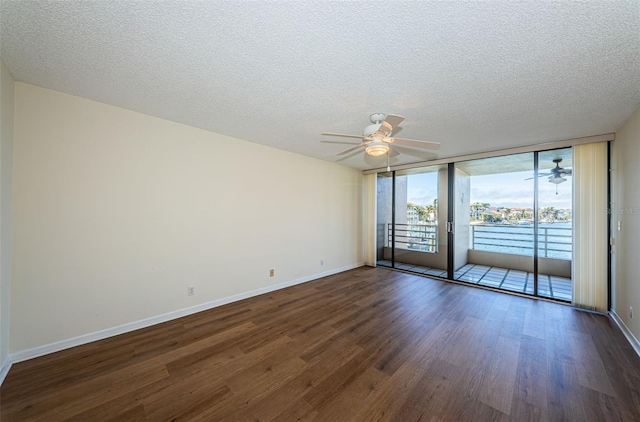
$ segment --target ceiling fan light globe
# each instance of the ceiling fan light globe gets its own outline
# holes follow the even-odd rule
[[[568,180],[567,179],[563,177],[559,176],[555,177],[554,176],[550,176],[549,178],[549,182],[552,183],[556,184],[556,185],[564,182]]]
[[[383,142],[379,141],[375,141],[371,143],[365,148],[365,152],[369,155],[374,156],[380,156],[386,154],[389,150],[389,146]]]

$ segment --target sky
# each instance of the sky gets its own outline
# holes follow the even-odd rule
[[[524,180],[533,176],[532,170],[523,172],[506,173],[494,175],[472,176],[471,183],[470,202],[488,203],[494,207],[512,207],[533,208],[533,191],[534,185],[533,180]],[[547,176],[539,177],[539,207],[554,207],[558,209],[571,208],[572,177],[568,176],[566,182],[557,185],[558,191],[556,195],[556,185],[549,182]],[[408,175],[407,198],[409,202],[420,205],[432,204],[437,195],[437,172],[421,174]]]

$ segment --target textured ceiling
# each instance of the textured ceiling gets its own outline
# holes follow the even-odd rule
[[[58,2],[1,0],[0,56],[17,80],[103,102],[273,147],[331,161],[344,146],[320,143],[322,131],[360,134],[372,112],[393,113],[405,116],[401,137],[440,141],[443,148],[434,153],[403,154],[391,161],[399,164],[615,131],[640,104],[640,1],[570,2],[314,2],[78,1]],[[385,166],[385,159],[365,157],[363,152],[341,162],[360,169]]]

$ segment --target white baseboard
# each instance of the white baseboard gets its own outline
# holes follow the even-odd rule
[[[631,345],[640,357],[640,343],[638,340],[622,320],[615,312],[614,310],[610,310],[610,314],[615,323],[617,324]]]
[[[1,386],[9,371],[12,365],[12,362],[10,358],[7,358],[4,363],[0,368],[0,386]]]
[[[154,325],[241,300],[321,278],[356,268],[364,266],[364,263],[358,263],[273,285],[247,292],[242,293],[190,307],[174,311],[95,332],[13,353],[9,355],[7,373],[12,363],[20,362],[70,348]],[[0,375],[5,372],[4,366]]]

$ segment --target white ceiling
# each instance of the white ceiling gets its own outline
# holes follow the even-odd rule
[[[320,143],[322,131],[360,134],[373,112],[401,114],[406,117],[400,137],[440,141],[443,147],[436,153],[403,154],[391,161],[400,164],[615,131],[640,104],[640,1],[542,2],[314,2],[78,1],[58,2],[1,0],[1,58],[17,80],[332,162],[345,146]],[[358,154],[341,163],[361,169],[384,166],[386,160]]]

